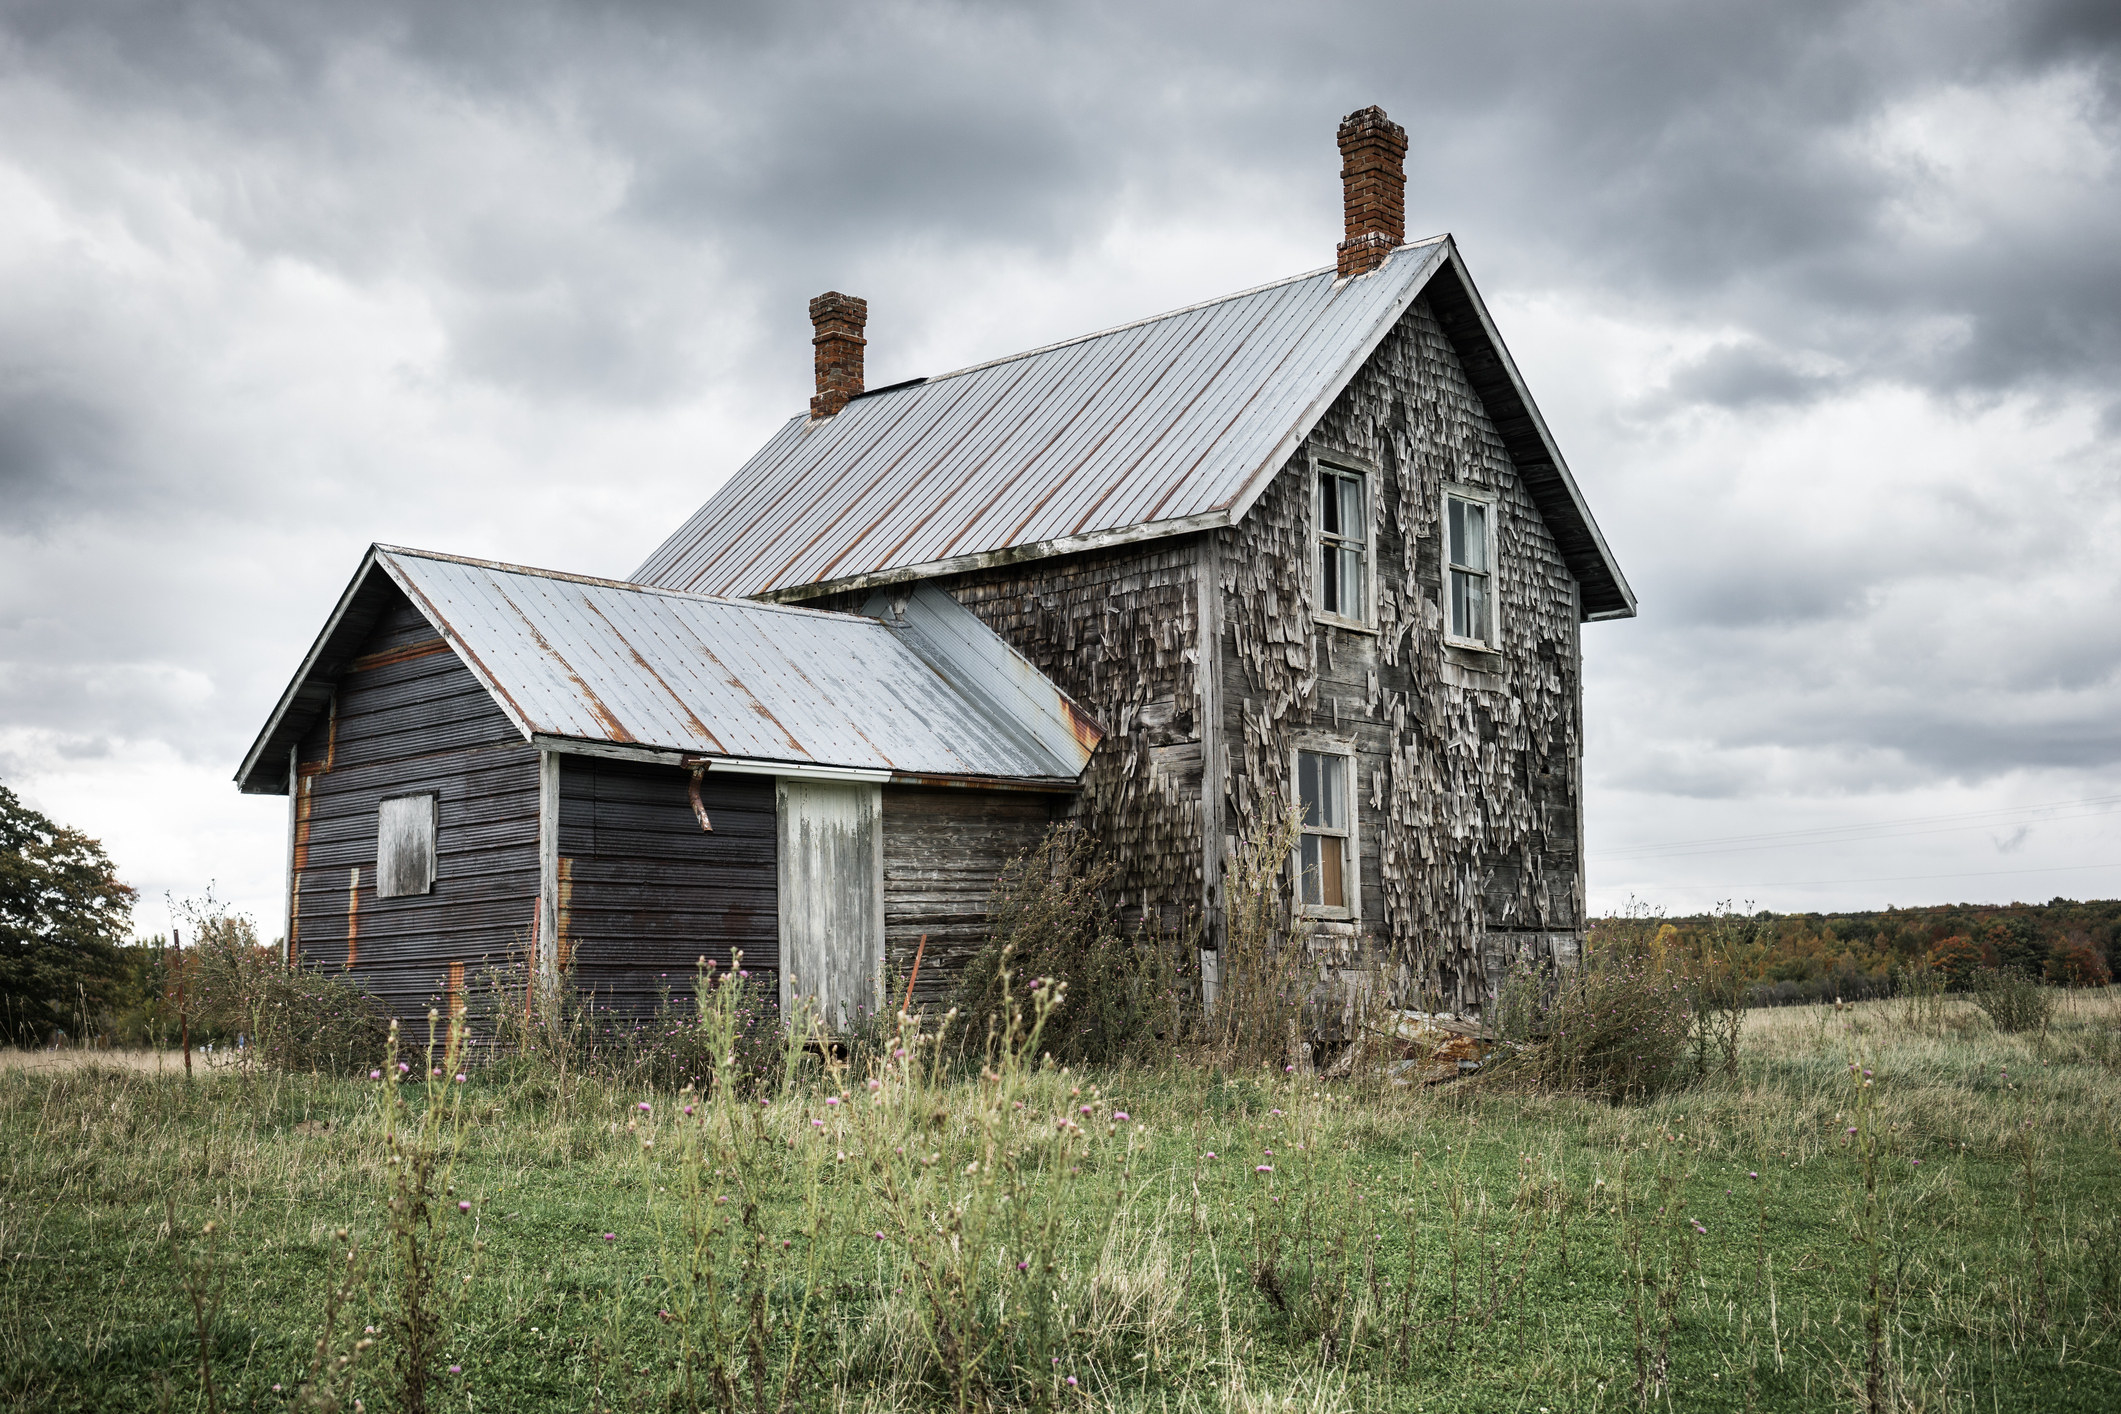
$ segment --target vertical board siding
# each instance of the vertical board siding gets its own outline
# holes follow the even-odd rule
[[[888,969],[894,992],[886,1001],[899,1005],[908,981],[914,982],[914,1006],[945,1007],[967,963],[987,943],[989,898],[1003,868],[1037,844],[1054,816],[1054,803],[1049,797],[1027,793],[886,787],[883,793],[884,908]],[[917,948],[922,958],[917,979],[912,972]]]
[[[707,774],[701,784],[702,800],[714,829],[702,831],[690,805],[688,772],[677,768],[568,755],[560,757],[558,951],[574,987],[596,1011],[635,1021],[653,1015],[667,994],[676,1005],[690,1005],[699,958],[726,969],[740,950],[744,970],[760,976],[769,996],[778,955],[774,781],[767,777]]]
[[[306,963],[350,970],[394,1015],[414,1020],[447,997],[453,967],[459,976],[518,962],[531,933],[536,889],[537,754],[420,614],[401,598],[384,616],[340,682],[332,708],[306,734],[298,753],[294,954]],[[437,794],[436,875],[431,893],[378,899],[375,889],[380,801],[416,790]]]
[[[881,1007],[883,921],[880,789],[875,785],[795,780],[779,781],[778,861],[780,934],[783,948],[780,995],[785,1015],[798,998],[808,999],[827,1026],[837,1030],[856,1025]]]
[[[1304,732],[1347,736],[1356,743],[1363,921],[1321,929],[1321,963],[1378,981],[1389,1004],[1468,1012],[1481,1010],[1513,953],[1568,950],[1582,925],[1575,765],[1581,723],[1576,585],[1450,343],[1423,299],[1387,338],[1239,526],[1219,534],[1226,621],[1221,644],[1233,833],[1252,827],[1273,798],[1287,799],[1289,755]],[[1376,468],[1373,554],[1378,583],[1376,633],[1357,633],[1313,621],[1311,454],[1351,456]],[[1439,517],[1446,482],[1475,486],[1497,495],[1501,652],[1477,655],[1445,646]]]

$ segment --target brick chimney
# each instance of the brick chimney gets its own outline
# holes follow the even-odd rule
[[[816,391],[809,407],[813,418],[831,417],[864,390],[864,356],[867,307],[866,300],[829,291],[809,301],[809,313],[815,329],[813,337]]]
[[[1342,155],[1346,238],[1338,245],[1338,275],[1343,279],[1376,269],[1405,238],[1404,192],[1407,139],[1405,129],[1389,120],[1381,108],[1371,106],[1351,114],[1338,126],[1337,141]]]

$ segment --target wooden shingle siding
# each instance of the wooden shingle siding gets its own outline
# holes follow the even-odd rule
[[[1577,822],[1580,677],[1576,586],[1441,327],[1419,300],[1321,420],[1305,448],[1276,479],[1223,545],[1225,720],[1232,755],[1228,802],[1236,832],[1250,827],[1275,792],[1286,798],[1289,754],[1303,731],[1349,736],[1355,742],[1363,886],[1361,927],[1323,929],[1320,962],[1373,970],[1391,1004],[1466,1011],[1483,1007],[1504,953],[1581,926]],[[1366,634],[1312,623],[1311,453],[1352,457],[1376,470],[1373,554],[1379,578],[1376,633]],[[1445,646],[1439,520],[1446,482],[1481,488],[1497,495],[1501,651],[1490,655]]]
[[[1096,835],[1122,865],[1115,902],[1131,918],[1151,908],[1171,927],[1197,912],[1200,904],[1200,735],[1198,723],[1196,551],[1192,539],[1174,539],[998,566],[934,580],[1052,680],[1096,715],[1106,734],[1096,747],[1068,813]],[[810,607],[859,611],[865,591],[808,601]]]
[[[941,584],[1050,678],[1097,714],[1107,733],[1093,754],[1072,813],[1110,849],[1121,868],[1116,902],[1128,916],[1152,910],[1169,926],[1177,926],[1200,903],[1199,728],[1197,720],[1195,551],[1190,541],[1180,540],[1035,561],[942,580]]]
[[[595,1009],[628,1019],[653,1015],[666,989],[675,1003],[689,1005],[699,958],[726,969],[737,951],[765,995],[773,995],[778,949],[774,781],[769,777],[707,773],[700,792],[714,832],[701,831],[688,796],[689,773],[680,769],[581,756],[560,757],[560,944],[575,987]]]
[[[988,900],[1002,868],[1038,843],[1054,815],[1050,798],[1030,793],[887,787],[883,793],[884,896],[888,975],[896,989],[888,1002],[901,1004],[922,936],[927,938],[913,995],[917,1007],[944,1008],[966,964],[988,940]]]
[[[453,963],[472,974],[520,960],[531,930],[536,883],[537,756],[455,655],[444,650],[397,658],[393,652],[433,641],[433,628],[402,599],[383,616],[338,686],[334,706],[307,731],[298,754],[304,795],[298,811],[295,950],[304,961],[343,969],[351,951],[354,972],[393,1014],[414,1022],[446,998]],[[419,791],[437,794],[436,883],[429,894],[379,899],[375,892],[378,809],[383,797]],[[387,655],[396,658],[370,667],[358,665]]]

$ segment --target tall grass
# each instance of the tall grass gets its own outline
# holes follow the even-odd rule
[[[460,1073],[408,1041],[399,1086],[289,1072],[219,1072],[196,1084],[95,1068],[25,1077],[0,1092],[1,1399],[30,1407],[159,1408],[276,1408],[299,1399],[406,1408],[414,1308],[425,1309],[425,1400],[434,1409],[1274,1409],[1731,1407],[2110,1408],[2121,1351],[2114,1238],[2121,1181],[2121,1007],[2109,992],[2066,996],[2046,1032],[1999,1033],[1965,1001],[1929,1025],[1900,1001],[1755,1013],[1745,1023],[1736,1076],[1626,1100],[1548,1090],[1342,1086],[1255,1065],[1083,1068],[1045,1062],[1041,1030],[1066,1008],[1037,990],[955,1063],[957,1018],[894,1017],[888,1045],[853,1061],[798,1028],[767,1073],[733,1064],[741,989],[704,988],[694,1004],[714,1064],[687,1091],[576,1072],[564,1093],[528,1059]],[[417,1235],[427,1286],[408,1296],[400,1223]],[[177,1240],[179,1261],[139,1261]]]

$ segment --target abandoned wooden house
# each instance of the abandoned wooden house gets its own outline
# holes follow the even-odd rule
[[[865,302],[833,292],[811,302],[817,395],[622,584],[376,549],[243,766],[244,790],[292,793],[289,945],[298,956],[353,966],[405,1000],[451,985],[452,970],[521,945],[627,1006],[644,1006],[657,979],[734,948],[835,1012],[876,1001],[880,964],[906,975],[917,937],[932,938],[921,993],[938,996],[979,932],[985,897],[1002,862],[1063,815],[1087,826],[1120,863],[1121,908],[1202,920],[1203,989],[1215,990],[1224,867],[1243,836],[1295,803],[1304,829],[1288,874],[1292,903],[1314,921],[1319,976],[1398,1006],[1477,1013],[1511,958],[1569,956],[1583,929],[1580,625],[1636,612],[1629,589],[1449,237],[1404,240],[1404,130],[1372,107],[1339,127],[1347,231],[1331,267],[949,374],[864,388]]]

